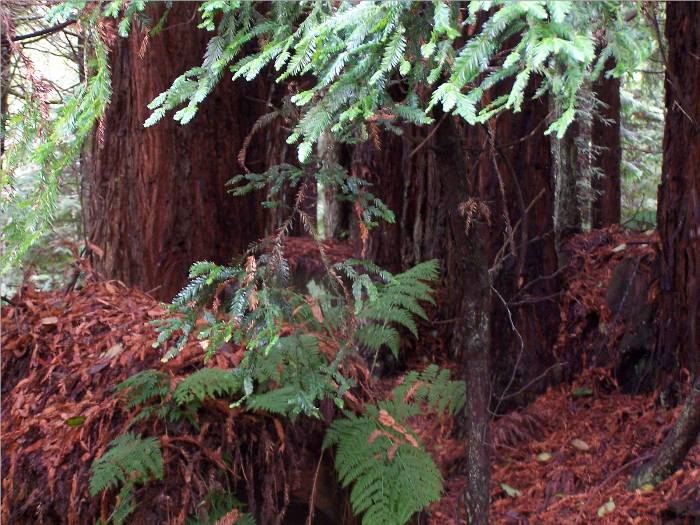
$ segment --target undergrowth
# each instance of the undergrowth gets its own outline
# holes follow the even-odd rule
[[[271,413],[294,422],[301,417],[322,420],[321,402],[331,399],[337,409],[327,428],[323,448],[333,450],[339,484],[349,488],[350,505],[363,524],[402,524],[441,496],[442,478],[433,461],[408,423],[411,417],[434,412],[457,412],[464,405],[464,383],[450,380],[449,373],[433,365],[421,372],[409,372],[387,399],[353,403],[350,411],[346,402],[356,384],[349,361],[365,363],[365,371],[384,351],[399,354],[402,330],[417,336],[416,318],[427,318],[422,302],[432,302],[430,283],[438,277],[438,263],[429,260],[395,276],[366,261],[349,260],[328,268],[326,279],[309,283],[305,294],[287,287],[288,267],[280,250],[247,259],[239,266],[220,266],[206,261],[192,265],[189,283],[168,307],[170,316],[156,325],[160,333],[155,346],[166,346],[163,361],[176,358],[190,338],[199,339],[207,362],[228,342],[244,350],[239,366],[229,370],[204,366],[175,385],[170,375],[157,370],[144,370],[116,386],[128,409],[136,412],[131,424],[156,417],[166,422],[186,421],[198,428],[198,413],[207,399],[224,399],[234,408]],[[143,437],[130,433],[116,439],[111,449],[93,463],[92,495],[121,486],[112,522],[121,524],[134,508],[133,487],[162,477],[162,459],[157,436]]]

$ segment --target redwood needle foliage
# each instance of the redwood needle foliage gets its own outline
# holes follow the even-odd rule
[[[368,125],[383,125],[398,132],[397,122],[432,123],[434,107],[461,117],[471,124],[483,122],[505,110],[520,111],[529,85],[536,85],[535,98],[550,92],[561,107],[547,131],[561,137],[576,115],[579,92],[584,83],[603,75],[621,75],[643,61],[650,52],[645,39],[639,39],[637,3],[542,1],[514,2],[473,1],[467,4],[437,0],[430,2],[393,1],[383,2],[280,1],[270,2],[208,0],[201,3],[199,29],[212,33],[201,65],[184,72],[150,104],[152,113],[144,125],[153,125],[170,113],[179,123],[188,124],[217,83],[240,79],[250,80],[272,70],[279,84],[304,79],[306,88],[292,97],[301,114],[287,140],[297,145],[298,159],[308,161],[321,134],[329,130],[337,140],[354,142],[368,138]],[[125,36],[136,27],[155,38],[167,22],[167,12],[159,19],[149,17],[149,2],[114,0],[97,6],[84,0],[70,0],[56,5],[49,14],[54,23],[78,18],[92,48],[89,78],[46,127],[37,105],[40,97],[29,95],[20,111],[10,117],[8,140],[11,146],[2,163],[3,211],[13,217],[3,232],[6,246],[2,261],[3,272],[16,263],[49,225],[55,213],[57,180],[79,153],[86,136],[105,111],[111,93],[104,19],[115,18],[119,35]],[[37,164],[42,172],[38,185],[26,195],[13,192],[13,175],[19,167]],[[485,103],[484,95],[497,86],[508,86],[506,93]],[[604,65],[609,57],[615,57],[615,69],[607,72]]]

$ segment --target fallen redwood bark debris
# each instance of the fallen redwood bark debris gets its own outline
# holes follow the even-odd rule
[[[79,291],[42,293],[25,288],[2,313],[2,520],[6,523],[92,523],[107,516],[113,505],[114,493],[91,499],[87,492],[90,465],[113,438],[125,430],[132,416],[113,395],[113,387],[137,371],[156,367],[177,379],[201,366],[202,348],[193,341],[177,359],[162,365],[159,352],[150,347],[156,335],[150,323],[164,314],[152,297],[112,282],[91,282]],[[492,516],[493,523],[659,523],[692,523],[700,521],[700,446],[693,449],[680,470],[656,488],[627,492],[625,484],[633,469],[656,447],[672,424],[676,410],[659,409],[652,394],[632,396],[620,393],[609,369],[587,368],[572,384],[550,389],[531,405],[494,421]],[[135,498],[155,504],[139,506],[130,523],[183,523],[211,489],[237,490],[266,524],[304,521],[312,478],[316,470],[321,429],[293,427],[271,416],[231,411],[226,404],[212,402],[203,409],[198,433],[189,426],[168,426],[168,438],[162,441],[166,470],[164,480],[139,489]],[[428,521],[433,524],[464,524],[460,501],[465,481],[454,466],[464,452],[464,443],[453,437],[453,418],[417,418],[411,423],[435,458],[446,479],[445,497],[429,509]],[[343,497],[334,485],[328,457],[320,473],[325,488],[316,493],[316,517],[324,516],[331,523],[348,523],[348,508],[337,508]],[[604,264],[620,264],[624,259],[616,231],[610,239],[592,247],[588,257],[589,270],[613,275]],[[210,365],[229,368],[240,360],[240,349],[232,347],[216,355]],[[583,276],[569,292],[586,294],[597,288],[589,277]],[[652,262],[653,255],[646,245],[632,245],[629,256]],[[372,386],[378,396],[394,387],[396,379],[384,379]],[[222,465],[226,465],[230,486],[214,486]],[[162,434],[152,421],[135,428],[152,435]],[[589,308],[602,307],[603,295],[598,291]],[[312,246],[299,246],[299,254],[307,254]],[[449,366],[437,351],[430,356]],[[346,254],[330,255],[333,262]],[[283,521],[297,514],[298,521]]]
[[[607,371],[593,370],[578,378],[574,384],[551,389],[526,408],[503,417],[494,424],[494,455],[491,516],[493,523],[513,524],[526,523],[548,524],[629,523],[641,524],[662,523],[699,523],[700,517],[700,443],[694,447],[679,471],[657,486],[629,492],[626,484],[635,467],[650,455],[673,423],[678,409],[668,410],[656,406],[652,395],[627,395],[609,391]],[[433,506],[429,522],[434,525],[467,523],[459,516],[460,498],[466,481],[458,475],[449,478],[445,497]]]
[[[93,498],[87,491],[91,462],[105,451],[110,441],[125,431],[134,416],[114,394],[113,387],[135,373],[152,367],[168,373],[177,381],[202,366],[203,351],[195,340],[175,359],[163,365],[160,352],[151,346],[157,335],[150,323],[165,313],[153,298],[114,281],[89,283],[81,291],[42,293],[25,288],[2,313],[2,523],[89,524],[108,517],[114,504],[115,490]],[[280,523],[296,501],[306,503],[320,448],[321,422],[294,427],[270,415],[229,410],[227,402],[211,401],[200,411],[197,431],[187,422],[167,423],[167,435],[161,439],[165,466],[165,478],[136,490],[136,501],[151,501],[153,505],[139,505],[128,523],[184,523],[187,517],[196,514],[198,504],[215,489],[238,494],[265,523]],[[239,360],[242,349],[232,347],[216,354],[209,365],[231,369]],[[334,485],[329,483],[316,494],[317,515],[344,498],[333,497]],[[164,422],[148,421],[131,426],[130,430],[156,436],[163,435]]]

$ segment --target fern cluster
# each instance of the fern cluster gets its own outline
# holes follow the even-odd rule
[[[122,486],[117,496],[118,503],[107,521],[119,525],[127,523],[127,519],[136,508],[133,492],[136,485],[146,483],[154,479],[159,480],[163,479],[163,459],[158,438],[143,438],[129,432],[113,440],[108,451],[93,463],[89,488],[90,494],[94,496],[103,491]],[[213,525],[234,509],[238,517],[236,523],[240,525],[256,525],[253,517],[241,510],[243,506],[238,500],[228,493],[210,493],[200,505],[206,509],[202,516],[186,520],[189,525]]]
[[[316,413],[318,401],[329,396],[342,406],[342,395],[351,385],[350,380],[339,373],[346,355],[366,349],[376,355],[384,346],[397,356],[399,349],[399,326],[417,336],[415,317],[427,318],[421,302],[432,302],[430,283],[437,278],[438,269],[436,261],[424,262],[399,275],[393,275],[366,261],[349,260],[332,268],[333,275],[347,280],[346,293],[339,293],[336,282],[331,279],[327,284],[310,282],[307,295],[281,286],[287,279],[287,263],[281,255],[274,258],[269,254],[256,259],[250,256],[242,267],[224,267],[209,263],[195,263],[190,272],[191,281],[169,307],[174,315],[159,324],[158,346],[178,335],[176,342],[165,354],[164,360],[171,359],[179,353],[190,336],[206,340],[206,357],[210,356],[229,340],[246,347],[242,361],[232,374],[247,403],[278,413],[289,415]],[[273,392],[255,391],[256,386],[263,388],[271,381],[284,387]],[[335,355],[331,358],[318,349],[321,343],[334,349]],[[291,333],[280,335],[280,325],[297,327]],[[227,286],[235,289],[228,297],[222,297],[222,292]]]
[[[362,515],[363,525],[386,524],[401,525],[441,496],[442,478],[431,457],[409,425],[411,417],[433,413],[457,413],[464,407],[465,387],[464,382],[451,380],[449,372],[431,365],[421,372],[411,371],[386,399],[365,407],[365,412],[360,415],[350,412],[332,422],[324,439],[324,448],[335,448],[335,462],[340,485],[351,486],[350,499],[355,514]],[[154,371],[145,371],[120,384],[118,389],[126,393],[129,407],[146,409],[154,402],[168,410],[146,412],[164,418],[190,410],[195,411],[206,398],[223,397],[232,398],[243,390],[232,371],[206,367],[189,376],[172,388],[167,375]],[[134,510],[133,489],[135,484],[162,478],[162,458],[157,439],[139,437],[130,433],[114,440],[109,450],[93,464],[90,492],[94,495],[122,484],[117,505],[110,519],[119,525]],[[301,390],[290,384],[248,397],[245,405],[248,410],[262,410],[289,415],[296,411],[289,407],[305,401],[298,397]],[[230,510],[233,505],[227,505],[222,508]]]
[[[108,451],[95,461],[92,466],[92,475],[89,486],[90,494],[94,496],[103,491],[123,485],[118,495],[118,504],[110,518],[116,525],[122,524],[135,507],[133,499],[133,489],[137,483],[143,483],[152,478],[163,479],[163,460],[158,438],[141,438],[130,432],[115,439],[112,443]]]
[[[269,254],[255,258],[251,256],[239,267],[226,267],[204,262],[192,265],[190,283],[168,307],[173,315],[160,324],[159,345],[175,339],[175,344],[165,352],[165,360],[175,357],[187,340],[193,337],[206,341],[204,358],[211,357],[226,341],[234,341],[245,348],[242,360],[235,369],[202,368],[174,385],[171,375],[155,370],[142,371],[116,387],[125,396],[127,408],[140,410],[133,421],[154,417],[167,421],[187,420],[197,427],[197,413],[207,398],[222,398],[249,411],[265,411],[293,419],[301,416],[320,418],[320,403],[329,398],[342,410],[345,394],[355,385],[345,366],[349,357],[372,357],[384,346],[395,354],[399,352],[400,328],[417,336],[416,318],[428,318],[421,302],[432,302],[430,283],[439,276],[436,261],[422,263],[396,276],[369,262],[350,259],[331,268],[327,282],[310,282],[306,294],[284,287],[286,262]],[[341,483],[352,486],[351,497],[356,514],[363,514],[364,523],[403,523],[438,497],[443,483],[434,463],[406,423],[411,416],[430,411],[458,410],[464,400],[463,383],[450,381],[448,373],[433,366],[420,373],[410,373],[390,398],[369,406],[361,416],[350,413],[332,423],[324,445],[337,447],[336,462]],[[94,493],[123,481],[125,490],[132,486],[117,467],[145,474],[154,471],[146,465],[118,464],[124,445],[121,441],[95,464]],[[109,465],[113,472],[106,484],[103,465]],[[142,443],[130,434],[126,442],[133,447]],[[221,294],[225,287],[232,287],[233,293]]]
[[[415,514],[439,498],[442,490],[442,478],[432,459],[408,425],[409,417],[430,412],[459,411],[464,405],[464,383],[450,380],[448,372],[432,365],[421,373],[411,372],[393,392],[390,398],[368,407],[362,416],[347,413],[345,418],[334,420],[326,435],[323,447],[336,447],[335,462],[340,482],[344,486],[352,485],[350,499],[354,513],[362,516],[363,525],[403,525]]]
[[[434,282],[438,277],[438,268],[435,261],[428,261],[417,265],[403,273],[394,276],[365,261],[349,260],[337,266],[338,271],[346,275],[352,283],[355,313],[358,319],[366,321],[357,331],[356,335],[358,342],[377,353],[383,345],[390,349],[394,356],[398,356],[400,336],[397,326],[402,326],[417,338],[418,334],[415,317],[427,320],[427,315],[420,302],[434,303],[428,282]],[[370,273],[358,273],[358,268],[374,273],[380,281],[373,280]]]

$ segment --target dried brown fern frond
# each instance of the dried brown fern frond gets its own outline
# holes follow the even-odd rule
[[[468,235],[475,220],[481,219],[486,221],[489,227],[491,223],[490,218],[490,211],[488,207],[484,202],[474,198],[470,198],[466,201],[459,204],[458,210],[459,214],[465,219],[465,231]]]

